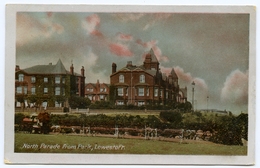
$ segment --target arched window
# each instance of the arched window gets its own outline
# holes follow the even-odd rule
[[[145,83],[145,75],[141,74],[143,75],[140,75],[140,83]]]
[[[124,75],[119,75],[119,83],[124,83]]]

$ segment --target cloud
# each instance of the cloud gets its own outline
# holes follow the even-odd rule
[[[192,102],[192,83],[194,80],[195,86],[194,99],[196,102],[196,108],[206,108],[204,107],[207,102],[208,91],[208,87],[204,79],[199,78],[197,77],[193,77],[190,72],[185,72],[184,69],[178,66],[177,65],[174,69],[178,77],[178,79],[179,87],[182,88],[187,87],[188,91],[187,94],[188,101]],[[160,67],[160,68],[162,72],[167,74],[168,76],[172,69],[173,68],[168,68],[161,66]]]
[[[22,13],[18,13],[17,15],[16,26],[16,42],[17,46],[22,46],[27,43],[37,38],[49,38],[56,33],[59,34],[63,33],[64,31],[64,27],[61,25],[52,21],[50,14],[45,15],[48,17],[44,17],[38,20],[37,20],[30,16],[26,14]]]
[[[97,30],[100,25],[100,17],[96,14],[92,14],[94,15],[91,15],[85,18],[86,19],[82,21],[82,26],[87,32],[89,34],[96,36],[103,36],[103,34],[98,30]]]
[[[162,55],[162,51],[161,50],[157,45],[158,42],[156,40],[152,40],[147,42],[143,42],[141,39],[138,39],[137,41],[136,39],[136,43],[140,45],[146,50],[150,50],[152,48],[159,62],[161,61],[165,62],[169,61],[169,58],[166,56]],[[145,55],[145,53],[143,56],[144,59]]]
[[[223,102],[227,102],[235,104],[242,104],[244,105],[248,103],[248,71],[247,71],[244,73],[237,69],[237,70],[234,71],[230,73],[230,74],[226,79],[224,86],[221,91],[221,101]]]
[[[122,41],[132,41],[133,40],[133,36],[129,34],[118,33],[116,37],[117,40]]]
[[[133,54],[128,48],[127,46],[119,43],[112,43],[110,45],[109,44],[110,52],[118,56],[132,56]]]

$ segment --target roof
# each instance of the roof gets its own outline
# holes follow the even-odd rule
[[[149,53],[151,56],[151,61],[154,62],[158,62],[158,60],[154,53],[153,49],[151,48],[150,52]]]
[[[170,74],[171,74],[173,78],[177,78],[178,80],[178,77],[173,67],[172,70]]]
[[[24,72],[30,74],[67,74],[70,72],[66,70],[61,60],[59,59],[57,63],[55,64],[57,65],[48,64],[50,65],[37,65],[29,68],[23,69]]]

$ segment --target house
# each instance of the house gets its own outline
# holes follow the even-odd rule
[[[88,97],[91,101],[92,103],[96,101],[106,101],[108,100],[109,92],[109,86],[111,85],[104,83],[99,83],[99,81],[98,79],[96,83],[87,83],[85,86],[85,97]]]
[[[68,101],[67,101],[70,96],[79,96],[84,97],[85,93],[85,84],[84,67],[82,66],[80,75],[74,71],[73,63],[70,67],[70,71],[66,70],[60,58],[57,63],[54,65],[51,63],[47,65],[36,65],[28,68],[22,69],[17,65],[15,71],[15,107],[19,107],[23,106],[27,107],[36,106],[34,105],[45,107],[53,107],[68,106]]]
[[[178,77],[173,67],[172,70],[168,76],[162,73],[159,67],[160,63],[159,63],[153,50],[151,49],[149,53],[147,53],[144,60],[143,65],[137,66],[132,64],[132,61],[128,61],[125,67],[124,67],[117,71],[117,66],[114,62],[112,65],[112,73],[110,76],[110,83],[111,87],[113,86],[115,90],[112,97],[114,97],[116,105],[128,105],[130,104],[138,106],[149,105],[165,105],[170,103],[175,102],[183,103],[187,101],[187,88],[183,89],[179,89]]]

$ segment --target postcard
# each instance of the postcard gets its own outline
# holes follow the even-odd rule
[[[49,164],[148,165],[253,165],[255,160],[255,128],[256,24],[256,12],[254,6],[156,6],[92,5],[6,5],[6,19],[5,128],[5,164]]]

